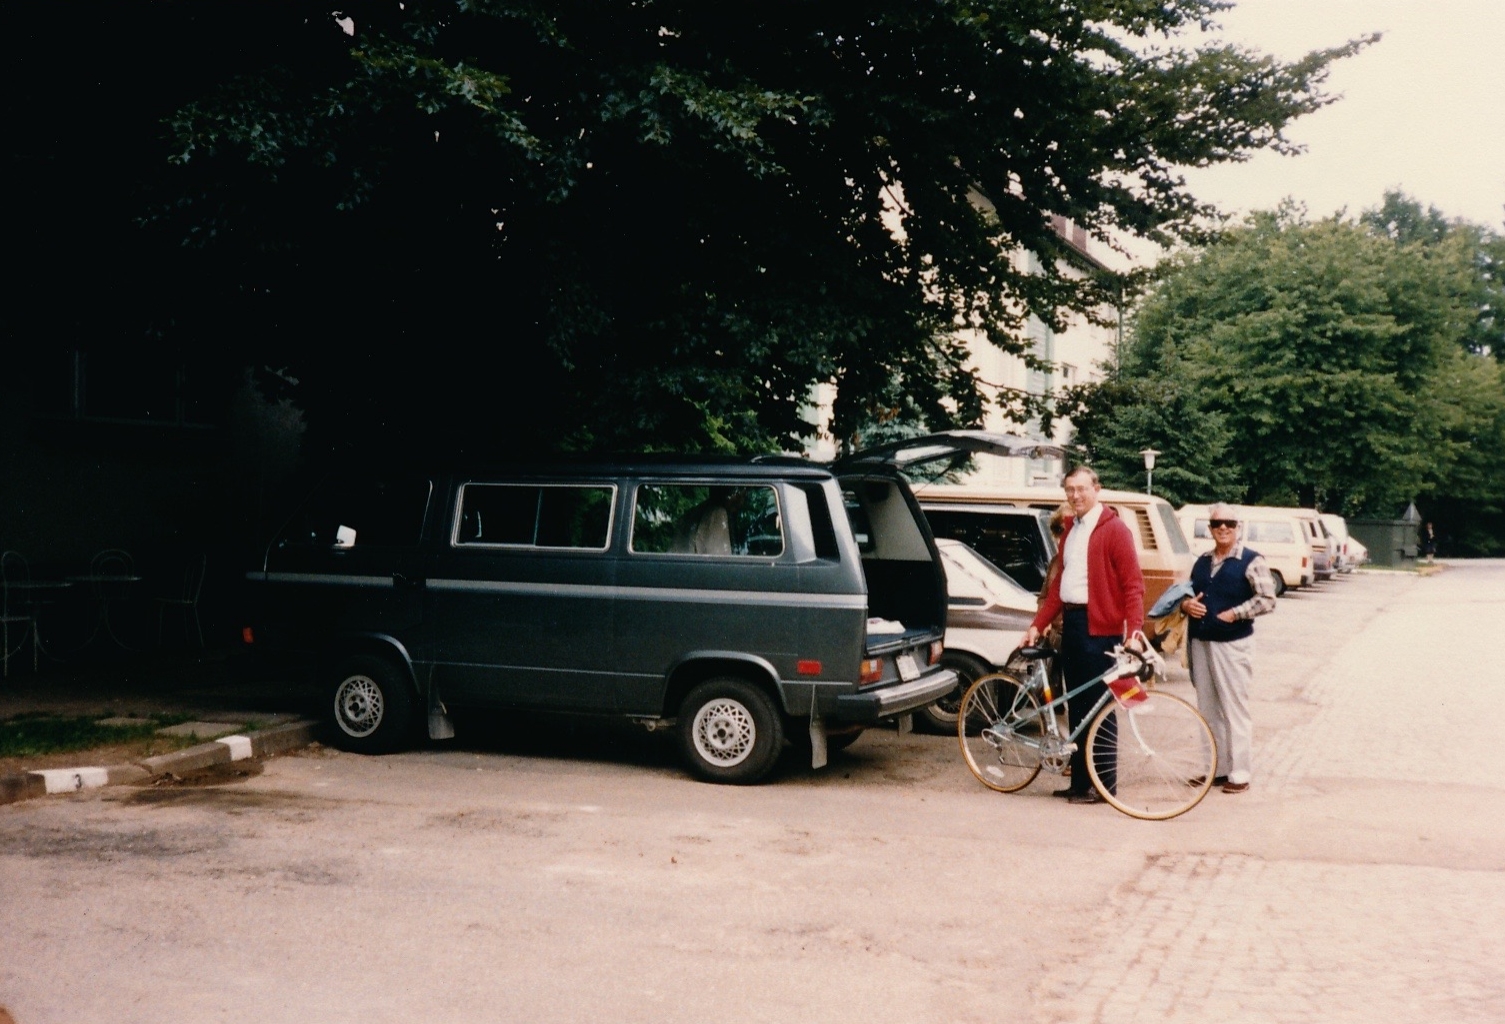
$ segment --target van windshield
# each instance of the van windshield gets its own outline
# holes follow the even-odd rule
[[[1247,524],[1246,528],[1247,532],[1246,540],[1251,543],[1276,543],[1293,544],[1297,542],[1292,526],[1289,522],[1254,521]]]

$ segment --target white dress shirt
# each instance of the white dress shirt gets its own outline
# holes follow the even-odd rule
[[[1067,536],[1063,547],[1059,594],[1061,601],[1066,604],[1083,605],[1088,604],[1088,546],[1090,537],[1102,514],[1103,505],[1099,502],[1087,513],[1078,519]]]

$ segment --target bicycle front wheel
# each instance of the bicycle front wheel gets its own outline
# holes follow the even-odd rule
[[[1086,736],[1089,776],[1100,794],[1117,809],[1138,819],[1163,820],[1183,814],[1202,800],[1211,787],[1216,759],[1216,745],[1210,727],[1191,703],[1163,691],[1153,690],[1142,700],[1126,707],[1111,699],[1094,720]]]
[[[1045,732],[1038,699],[1019,681],[1005,674],[995,673],[977,678],[967,690],[958,707],[957,729],[962,753],[969,769],[980,782],[992,789],[1002,792],[1014,792],[1027,786],[1041,771],[1041,741]]]

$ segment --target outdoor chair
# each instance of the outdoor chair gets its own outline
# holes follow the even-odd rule
[[[39,639],[29,586],[30,582],[29,564],[18,551],[5,551],[0,557],[0,599],[0,654],[3,661],[3,676],[8,678],[10,661],[14,653],[18,655],[29,638],[33,654],[33,672],[38,670]],[[11,646],[12,631],[17,632],[19,638],[14,652]]]
[[[198,609],[199,602],[207,566],[207,556],[201,555],[189,561],[184,572],[181,592],[175,596],[160,596],[156,598],[158,609],[158,630],[157,641],[159,648],[162,643],[165,613],[170,609],[180,609],[183,614],[184,641],[189,640],[188,627],[190,619],[198,638],[198,645],[201,650],[205,646]]]

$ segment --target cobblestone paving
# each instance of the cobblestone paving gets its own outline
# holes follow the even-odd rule
[[[1501,1022],[1505,1012],[1505,873],[1448,867],[1445,846],[1435,864],[1270,860],[1239,853],[1176,853],[1151,858],[1142,874],[1118,890],[1079,949],[1035,989],[1038,1021],[1102,1024],[1137,1022],[1363,1022]],[[1456,570],[1442,587],[1412,576],[1354,580],[1351,635],[1335,635],[1330,657],[1315,664],[1272,658],[1289,692],[1312,709],[1304,722],[1256,740],[1256,797],[1262,806],[1339,791],[1347,780],[1481,788],[1482,815],[1505,816],[1505,660],[1498,641],[1505,616],[1505,565],[1496,563]],[[1300,615],[1321,615],[1321,605],[1307,604]],[[1355,860],[1375,860],[1356,848]]]
[[[1230,1022],[1356,1024],[1411,1022],[1499,1022],[1505,1005],[1505,975],[1498,962],[1498,945],[1480,938],[1499,934],[1499,909],[1505,906],[1505,879],[1500,874],[1410,866],[1269,862],[1237,854],[1161,856],[1110,905],[1084,946],[1095,952],[1066,964],[1037,991],[1038,1020],[1052,1024],[1162,1024]],[[1318,893],[1323,907],[1342,906],[1346,912],[1313,915],[1307,904]]]
[[[1459,569],[1451,573],[1440,601],[1438,578],[1376,581],[1389,586],[1391,595],[1386,605],[1337,651],[1331,661],[1309,677],[1300,693],[1314,708],[1308,721],[1256,747],[1261,787],[1276,793],[1316,778],[1344,778],[1449,784],[1462,780],[1502,784],[1500,777],[1477,779],[1480,751],[1498,745],[1501,701],[1505,698],[1505,650],[1498,641],[1505,621],[1505,571]],[[1431,721],[1431,727],[1417,728],[1418,717]]]

